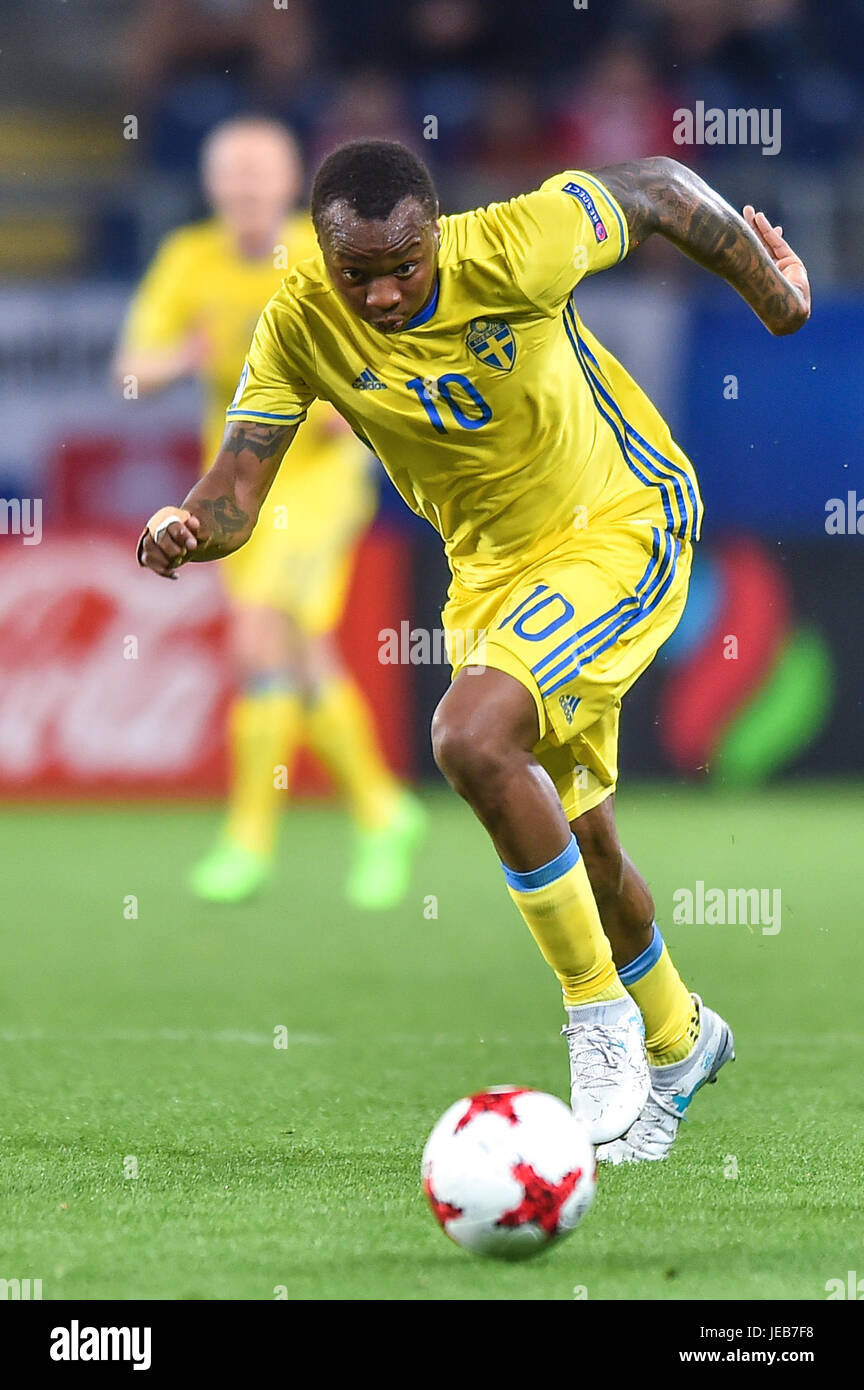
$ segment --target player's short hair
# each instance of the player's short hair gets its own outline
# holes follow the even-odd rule
[[[337,148],[326,157],[316,173],[311,193],[311,215],[316,228],[320,226],[328,208],[335,202],[345,201],[361,219],[384,221],[403,198],[413,197],[431,218],[436,217],[437,195],[431,174],[421,159],[400,143],[383,140],[367,140],[347,143]]]

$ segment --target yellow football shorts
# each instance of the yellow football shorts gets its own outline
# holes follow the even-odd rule
[[[341,617],[355,562],[357,547],[375,512],[375,490],[368,467],[358,457],[354,440],[347,440],[347,448],[340,442],[322,447],[314,459],[298,467],[289,452],[261,510],[254,532],[246,545],[219,564],[229,594],[234,603],[275,608],[288,614],[308,635],[330,633]]]
[[[553,781],[569,821],[597,805],[615,790],[620,701],[676,627],[685,606],[692,556],[691,545],[649,522],[637,521],[581,530],[540,559],[533,561],[507,586],[484,592],[467,589],[454,579],[442,617],[454,677],[463,666],[480,665],[502,670],[521,682],[536,702],[540,734],[534,753]]]

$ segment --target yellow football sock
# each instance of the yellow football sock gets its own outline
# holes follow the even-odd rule
[[[672,961],[658,928],[654,923],[652,941],[649,947],[619,972],[622,982],[639,1007],[645,1023],[647,1054],[651,1065],[660,1066],[684,1060],[691,1052],[699,1032],[698,1009]]]
[[[611,947],[603,931],[597,907],[575,836],[567,847],[548,864],[534,871],[517,873],[503,865],[509,892],[536,941],[542,954],[560,980],[565,1005],[573,1006],[616,999],[626,995],[612,961]]]
[[[388,767],[381,752],[370,709],[364,695],[351,677],[340,676],[326,682],[316,694],[306,712],[306,728],[309,744],[330,769],[347,796],[352,814],[364,829],[379,829],[390,825],[399,802],[400,785]]]
[[[279,786],[281,767],[290,771],[301,729],[301,702],[298,691],[281,686],[241,695],[233,703],[230,714],[230,741],[232,764],[232,779],[226,833],[232,841],[255,853],[268,854],[273,851],[279,813],[285,802],[286,790]]]

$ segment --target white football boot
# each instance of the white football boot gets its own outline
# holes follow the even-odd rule
[[[595,1154],[598,1160],[616,1165],[624,1162],[659,1161],[666,1158],[676,1137],[680,1123],[695,1093],[706,1083],[713,1084],[721,1067],[735,1056],[733,1035],[729,1027],[719,1015],[704,1005],[695,993],[692,997],[699,1013],[700,1030],[692,1052],[683,1061],[663,1066],[650,1066],[651,1090],[642,1112],[624,1136],[614,1142],[601,1145]]]
[[[571,1109],[585,1122],[589,1138],[594,1145],[616,1139],[630,1129],[642,1111],[649,1094],[649,1075],[644,1043],[644,1025],[640,1011],[629,995],[621,999],[566,1008],[569,1022],[561,1031],[568,1039],[571,1081]]]

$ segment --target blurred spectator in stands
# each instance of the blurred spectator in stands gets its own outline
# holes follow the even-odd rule
[[[555,161],[553,133],[548,122],[542,119],[537,93],[533,85],[512,76],[499,76],[485,82],[480,95],[479,116],[475,132],[466,142],[461,159],[470,161],[470,177],[476,187],[476,203],[513,196],[534,186],[544,170],[551,174]]]
[[[583,75],[575,74],[568,91],[553,117],[549,148],[553,163],[560,167],[597,167],[656,154],[676,155],[680,152],[672,139],[675,98],[660,82],[644,47],[629,37],[617,37],[609,42]]]
[[[368,69],[348,75],[334,84],[328,100],[321,105],[320,116],[310,147],[310,156],[313,166],[328,152],[341,143],[366,137],[401,141],[419,152],[423,143],[421,128],[412,128],[403,105],[401,89],[394,76],[383,70]]]
[[[285,9],[255,0],[144,0],[124,44],[131,95],[149,115],[147,149],[152,159],[163,169],[194,170],[203,136],[219,120],[249,108],[296,116],[300,125],[309,82],[314,79],[317,33],[309,0],[287,0]]]
[[[416,0],[402,8],[402,15],[405,69],[414,77],[432,69],[457,67],[481,72],[490,60],[490,49],[501,26],[501,16],[496,13],[497,6],[484,5],[478,0]]]
[[[309,69],[315,53],[315,34],[309,0],[288,0],[284,8],[246,0],[144,0],[129,34],[128,75],[139,91],[148,92],[186,73],[235,74],[261,88],[273,87],[277,82],[295,80]]]
[[[496,7],[483,6],[476,0],[415,0],[414,4],[400,5],[397,26],[401,74],[411,74],[405,85],[411,123],[423,133],[425,148],[421,151],[442,183],[446,206],[448,186],[468,156],[469,143],[483,110],[482,76],[491,62],[496,33],[502,29],[509,35],[507,19]]]
[[[803,0],[726,0],[641,0],[646,10],[656,18],[656,50],[664,72],[681,73],[684,79],[684,95],[689,102],[701,98],[707,105],[721,108],[773,104],[784,89],[788,96],[788,80],[795,62],[796,47],[801,47],[797,34]]]
[[[839,0],[831,5],[834,23],[827,19],[824,6],[816,0],[781,0],[681,0],[640,0],[655,22],[655,40],[663,71],[683,74],[683,105],[702,100],[707,108],[778,108],[782,117],[782,148],[786,155],[813,160],[842,159],[856,143],[863,98],[860,54],[864,51],[864,7],[859,0]],[[703,157],[713,163],[747,158],[747,152],[728,145],[704,146]],[[847,61],[850,51],[858,54],[849,68]],[[837,39],[844,32],[849,44]]]

